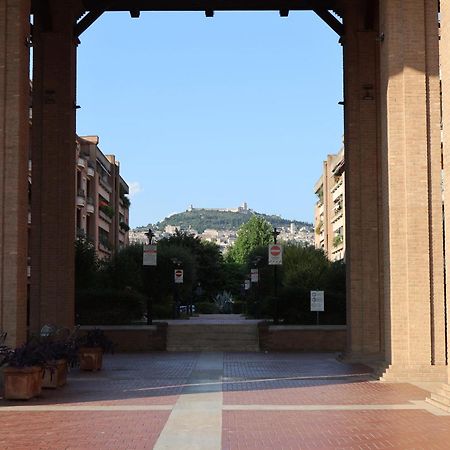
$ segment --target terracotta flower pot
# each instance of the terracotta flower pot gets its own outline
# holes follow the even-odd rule
[[[27,400],[40,395],[42,387],[42,377],[43,369],[40,367],[33,367],[35,366],[23,368],[9,367],[4,368],[4,392],[5,390],[4,398],[10,400]]]
[[[103,352],[101,347],[95,347],[91,348],[87,347],[83,347],[79,349],[79,355],[80,369],[86,371],[96,371],[101,370],[102,366],[102,358]]]
[[[42,386],[44,388],[55,388],[63,386],[67,383],[67,362],[64,358],[50,363],[51,368],[45,368]]]

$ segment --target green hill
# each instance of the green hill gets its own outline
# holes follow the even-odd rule
[[[154,227],[162,230],[169,225],[178,227],[183,230],[191,228],[201,233],[206,229],[229,230],[233,229],[237,230],[240,226],[248,221],[252,215],[256,215],[265,219],[275,227],[288,227],[291,223],[295,224],[297,228],[302,227],[312,228],[312,224],[306,222],[293,220],[284,219],[279,216],[262,214],[249,210],[244,210],[236,212],[205,209],[194,209],[172,215],[154,225],[150,224],[145,228]]]

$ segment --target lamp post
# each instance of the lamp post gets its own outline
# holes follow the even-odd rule
[[[278,324],[279,319],[278,316],[278,288],[277,269],[277,265],[274,265],[274,324]],[[275,246],[277,243],[277,238],[280,233],[280,230],[279,232],[275,226],[273,230],[272,234],[274,241]]]
[[[254,267],[254,272],[252,275],[251,281],[255,284],[254,294],[255,310],[255,315],[257,319],[260,318],[260,311],[259,290],[259,274],[258,265],[262,258],[261,256],[256,256],[252,261],[253,269]]]
[[[171,258],[171,260],[174,266],[174,280],[173,301],[173,319],[175,319],[179,317],[179,293],[175,279],[175,274],[176,270],[181,268],[182,264],[182,260],[181,262],[178,258]]]
[[[147,302],[146,306],[147,314],[147,325],[152,325],[152,303],[151,292],[149,288],[149,294],[147,297]],[[148,244],[152,246],[152,242],[155,235],[151,229],[149,229],[147,233],[145,233],[148,239]],[[149,276],[151,272],[151,266],[150,265],[149,268]]]

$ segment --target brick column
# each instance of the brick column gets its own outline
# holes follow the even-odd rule
[[[437,2],[433,0],[380,0],[380,30],[383,39],[380,45],[381,123],[382,174],[384,221],[384,288],[386,319],[386,358],[390,366],[383,378],[389,380],[407,380],[416,379],[439,380],[446,376],[444,322],[442,211],[441,196],[439,90]]]
[[[443,139],[443,168],[444,190],[445,218],[445,234],[446,238],[445,243],[447,300],[446,304],[447,312],[447,318],[450,318],[450,303],[448,299],[450,292],[449,285],[450,287],[450,4],[447,2],[441,2],[441,16],[440,64],[442,85],[442,109]],[[447,329],[448,336],[446,341],[450,343],[450,330]],[[450,385],[450,368],[448,374],[448,381]],[[448,396],[450,399],[450,392]]]
[[[345,35],[343,39],[344,53],[345,168],[346,184],[345,196],[346,214],[347,311],[348,337],[346,356],[351,359],[362,360],[384,360],[383,325],[382,277],[380,251],[381,234],[380,227],[379,124],[378,116],[379,108],[378,51],[376,14],[368,21],[365,2],[349,0],[346,4],[344,24],[345,28]]]
[[[73,36],[74,12],[71,3],[58,0],[49,0],[47,8],[36,11],[34,23],[33,97],[32,170],[33,183],[32,200],[32,223],[31,236],[32,244],[31,325],[32,331],[37,331],[43,324],[52,323],[62,326],[74,326],[74,252],[75,230],[75,169],[76,147],[75,122],[76,90],[76,43]]]
[[[30,32],[29,18],[30,2],[26,0],[3,0],[0,4],[0,330],[8,332],[8,345],[18,345],[26,339],[27,253],[27,239],[28,187],[29,113],[29,50],[25,44]]]

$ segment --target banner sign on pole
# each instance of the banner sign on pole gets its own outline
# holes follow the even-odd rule
[[[183,282],[183,277],[184,273],[183,269],[176,269],[174,272],[174,282],[177,284],[182,284]]]
[[[143,266],[156,266],[157,264],[157,246],[156,244],[153,244],[149,245],[144,245],[143,248]]]
[[[282,265],[282,246],[277,244],[273,244],[268,246],[268,264],[271,265]]]
[[[310,291],[311,307],[311,311],[322,312],[324,311],[324,291]]]
[[[254,283],[258,283],[259,281],[259,275],[258,268],[255,268],[251,269],[251,282]]]

